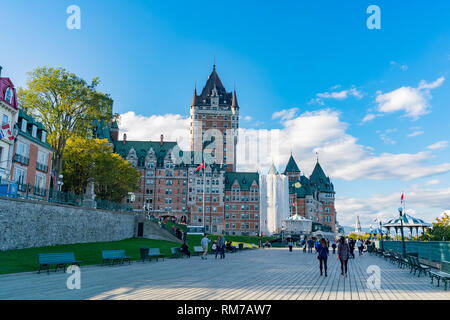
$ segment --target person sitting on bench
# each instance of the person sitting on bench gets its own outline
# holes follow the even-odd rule
[[[180,251],[184,253],[190,258],[190,252],[188,247],[185,241],[184,241],[180,248]]]

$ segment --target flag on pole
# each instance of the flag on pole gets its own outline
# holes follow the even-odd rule
[[[11,132],[10,125],[8,124],[4,124],[4,126],[3,124],[1,128],[3,132],[1,135],[3,136],[1,138],[6,135],[7,138],[12,141],[13,139],[14,141],[14,137]]]
[[[201,169],[204,169],[205,167],[205,163],[204,162],[196,168],[195,171],[197,171]]]
[[[401,203],[403,203],[404,199],[404,195],[402,192],[401,199]]]

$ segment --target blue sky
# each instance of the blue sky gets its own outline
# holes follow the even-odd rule
[[[412,213],[430,221],[444,210],[450,209],[449,91],[450,51],[450,1],[285,1],[281,2],[241,1],[69,1],[54,0],[28,1],[2,2],[3,31],[0,59],[4,75],[10,77],[18,87],[25,85],[27,72],[38,66],[63,67],[88,80],[97,76],[102,80],[101,90],[112,95],[116,112],[123,114],[131,112],[120,127],[132,137],[156,140],[162,130],[169,131],[173,129],[172,117],[182,126],[186,125],[194,84],[201,89],[211,71],[214,57],[220,77],[229,92],[236,85],[241,111],[241,128],[248,130],[281,130],[291,141],[281,148],[277,165],[281,170],[291,150],[307,175],[313,168],[316,150],[324,167],[334,182],[338,197],[337,206],[341,222],[353,223],[355,214],[361,214],[361,223],[369,223],[374,216],[387,217],[394,214],[400,194],[404,190]],[[67,30],[66,25],[66,8],[73,3],[81,8],[81,30]],[[366,8],[374,3],[381,8],[381,30],[368,30]],[[243,170],[260,169],[263,173],[267,164],[258,167],[248,164],[242,165]],[[291,110],[283,120],[272,115],[283,110]],[[301,129],[314,121],[313,133]],[[362,121],[368,115],[376,116],[371,121]],[[139,126],[146,128],[138,133],[132,131]]]

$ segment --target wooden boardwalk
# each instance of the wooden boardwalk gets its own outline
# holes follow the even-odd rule
[[[139,262],[111,267],[89,266],[81,268],[81,290],[67,290],[66,282],[69,275],[62,272],[46,274],[28,273],[0,276],[0,299],[52,299],[156,299],[185,300],[208,299],[288,300],[398,300],[450,300],[450,292],[431,283],[428,276],[417,277],[410,274],[408,269],[401,269],[382,258],[365,254],[349,261],[349,273],[347,278],[340,276],[340,264],[331,253],[329,261],[328,277],[319,276],[318,261],[315,254],[307,254],[296,248],[292,253],[282,247],[241,252],[227,255],[225,260],[215,259],[211,255],[205,262],[198,257],[187,259],[168,259],[163,262]],[[369,275],[366,271],[371,264],[381,268],[381,288],[370,290],[367,285]]]

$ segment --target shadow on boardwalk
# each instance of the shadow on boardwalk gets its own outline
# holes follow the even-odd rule
[[[153,299],[182,300],[209,299],[288,300],[328,299],[333,300],[390,300],[405,299],[450,300],[450,293],[431,284],[427,276],[418,277],[410,274],[408,269],[401,269],[378,257],[367,254],[349,261],[349,273],[347,278],[340,276],[340,264],[331,253],[329,260],[328,277],[320,276],[316,255],[305,253],[296,248],[291,254],[287,249],[274,248],[240,252],[227,255],[225,260],[215,259],[212,255],[205,262],[198,257],[187,259],[169,259],[163,262],[136,262],[132,264],[109,267],[81,267],[81,290],[67,290],[66,282],[69,275],[61,272],[46,274],[30,273],[0,276],[0,299]],[[381,269],[381,288],[370,290],[367,285],[367,280],[370,276],[366,269],[373,264]]]

